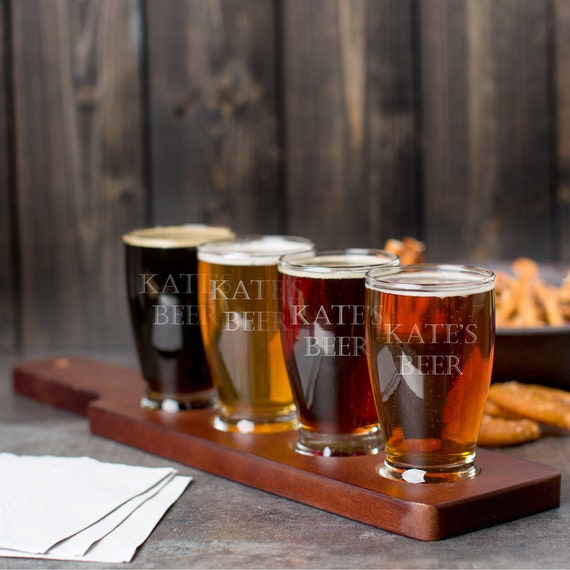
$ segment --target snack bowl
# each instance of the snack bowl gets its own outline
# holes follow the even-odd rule
[[[570,390],[570,324],[562,326],[545,326],[529,328],[499,328],[496,333],[495,352],[492,381],[497,382],[509,381],[513,380],[525,383],[535,383],[567,390]]]
[[[514,381],[537,384],[570,390],[570,323],[562,325],[554,326],[547,324],[530,327],[498,327],[496,333],[495,353],[492,382]],[[557,263],[537,264],[541,280],[558,287],[568,273],[568,265]],[[511,265],[504,263],[489,267],[496,272],[501,271],[512,274]]]

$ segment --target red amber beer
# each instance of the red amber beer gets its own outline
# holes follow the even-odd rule
[[[297,427],[295,408],[286,370],[281,339],[281,291],[277,266],[281,255],[292,252],[312,250],[314,246],[310,240],[291,236],[245,236],[238,238],[204,244],[198,249],[199,271],[202,278],[199,284],[201,330],[207,357],[219,397],[219,407],[214,426],[221,431],[249,433],[267,433],[289,430]]]
[[[492,372],[495,331],[494,316],[494,274],[488,270],[461,266],[441,266],[427,264],[369,271],[366,278],[367,299],[366,330],[369,363],[376,403],[385,441],[386,461],[379,471],[382,476],[416,483],[461,481],[476,476],[480,469],[475,462],[477,440]]]
[[[282,256],[278,269],[282,275],[283,340],[287,367],[297,409],[300,428],[296,451],[306,455],[345,456],[377,453],[383,446],[372,391],[366,355],[364,324],[365,283],[364,278],[367,271],[376,266],[398,264],[398,257],[382,250],[348,249],[349,250],[311,252]]]
[[[123,237],[126,251],[126,276],[129,307],[133,334],[147,391],[141,401],[142,407],[172,411],[210,407],[215,404],[216,394],[204,353],[199,322],[197,280],[197,246],[204,241],[232,237],[233,233],[226,227],[190,224],[186,225],[146,228],[133,231]]]

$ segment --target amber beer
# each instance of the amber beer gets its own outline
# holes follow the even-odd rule
[[[147,391],[141,401],[142,407],[172,411],[210,407],[215,404],[216,394],[204,353],[199,323],[197,283],[197,245],[208,240],[232,237],[233,233],[225,227],[190,224],[189,225],[146,228],[133,231],[123,237],[126,253],[126,277],[129,309],[133,334]]]
[[[382,476],[414,482],[458,481],[474,477],[480,471],[475,462],[476,445],[492,371],[495,332],[494,317],[494,275],[485,269],[456,266],[417,265],[369,272],[366,278],[367,298],[366,333],[369,350],[369,362],[376,403],[385,439],[386,460],[380,471]]]
[[[364,325],[365,284],[364,277],[367,270],[379,265],[398,265],[398,256],[379,250],[349,249],[287,255],[280,260],[279,269],[282,274],[283,340],[286,360],[300,424],[300,428],[296,451],[306,455],[338,456],[377,453],[382,443],[367,364]]]
[[[239,238],[206,244],[198,249],[199,271],[204,277],[199,286],[201,327],[206,354],[219,396],[219,410],[214,425],[218,430],[258,433],[288,430],[296,427],[295,409],[284,359],[280,330],[281,304],[280,281],[277,268],[279,257],[288,252],[313,250],[312,241],[292,236],[247,236]]]

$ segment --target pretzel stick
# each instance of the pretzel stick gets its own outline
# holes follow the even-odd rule
[[[540,278],[538,265],[531,259],[520,257],[511,264],[514,277],[504,272],[496,272],[495,290],[496,294],[496,323],[498,327],[535,327],[548,325],[553,326],[561,326],[570,321],[570,270],[567,274],[559,288],[547,283]]]
[[[559,300],[558,290],[547,286],[541,283],[537,283],[534,288],[537,298],[543,306],[545,314],[545,320],[547,324],[554,326],[559,326],[564,325],[565,321]]]
[[[538,309],[533,298],[533,287],[538,275],[538,268],[535,262],[526,258],[518,258],[512,265],[513,270],[519,278],[516,290],[516,301],[518,308],[518,313],[521,326],[532,327],[540,325],[541,321]]]
[[[392,238],[387,240],[383,249],[389,252],[394,253],[400,257],[400,264],[405,265],[423,262],[425,250],[425,244],[412,237],[407,236],[400,240]]]

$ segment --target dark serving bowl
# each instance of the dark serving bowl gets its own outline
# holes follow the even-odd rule
[[[547,326],[532,328],[498,328],[496,334],[495,355],[492,382],[513,380],[525,383],[535,383],[570,390],[570,324],[562,326]],[[555,285],[559,285],[568,271],[568,264],[552,263],[539,264],[540,275],[542,279]],[[510,264],[503,263],[491,265],[490,269],[510,272]]]
[[[563,389],[570,390],[570,325],[558,327],[547,326],[534,328],[498,329],[496,334],[495,355],[492,379],[493,383],[513,380],[525,383],[534,383]]]

